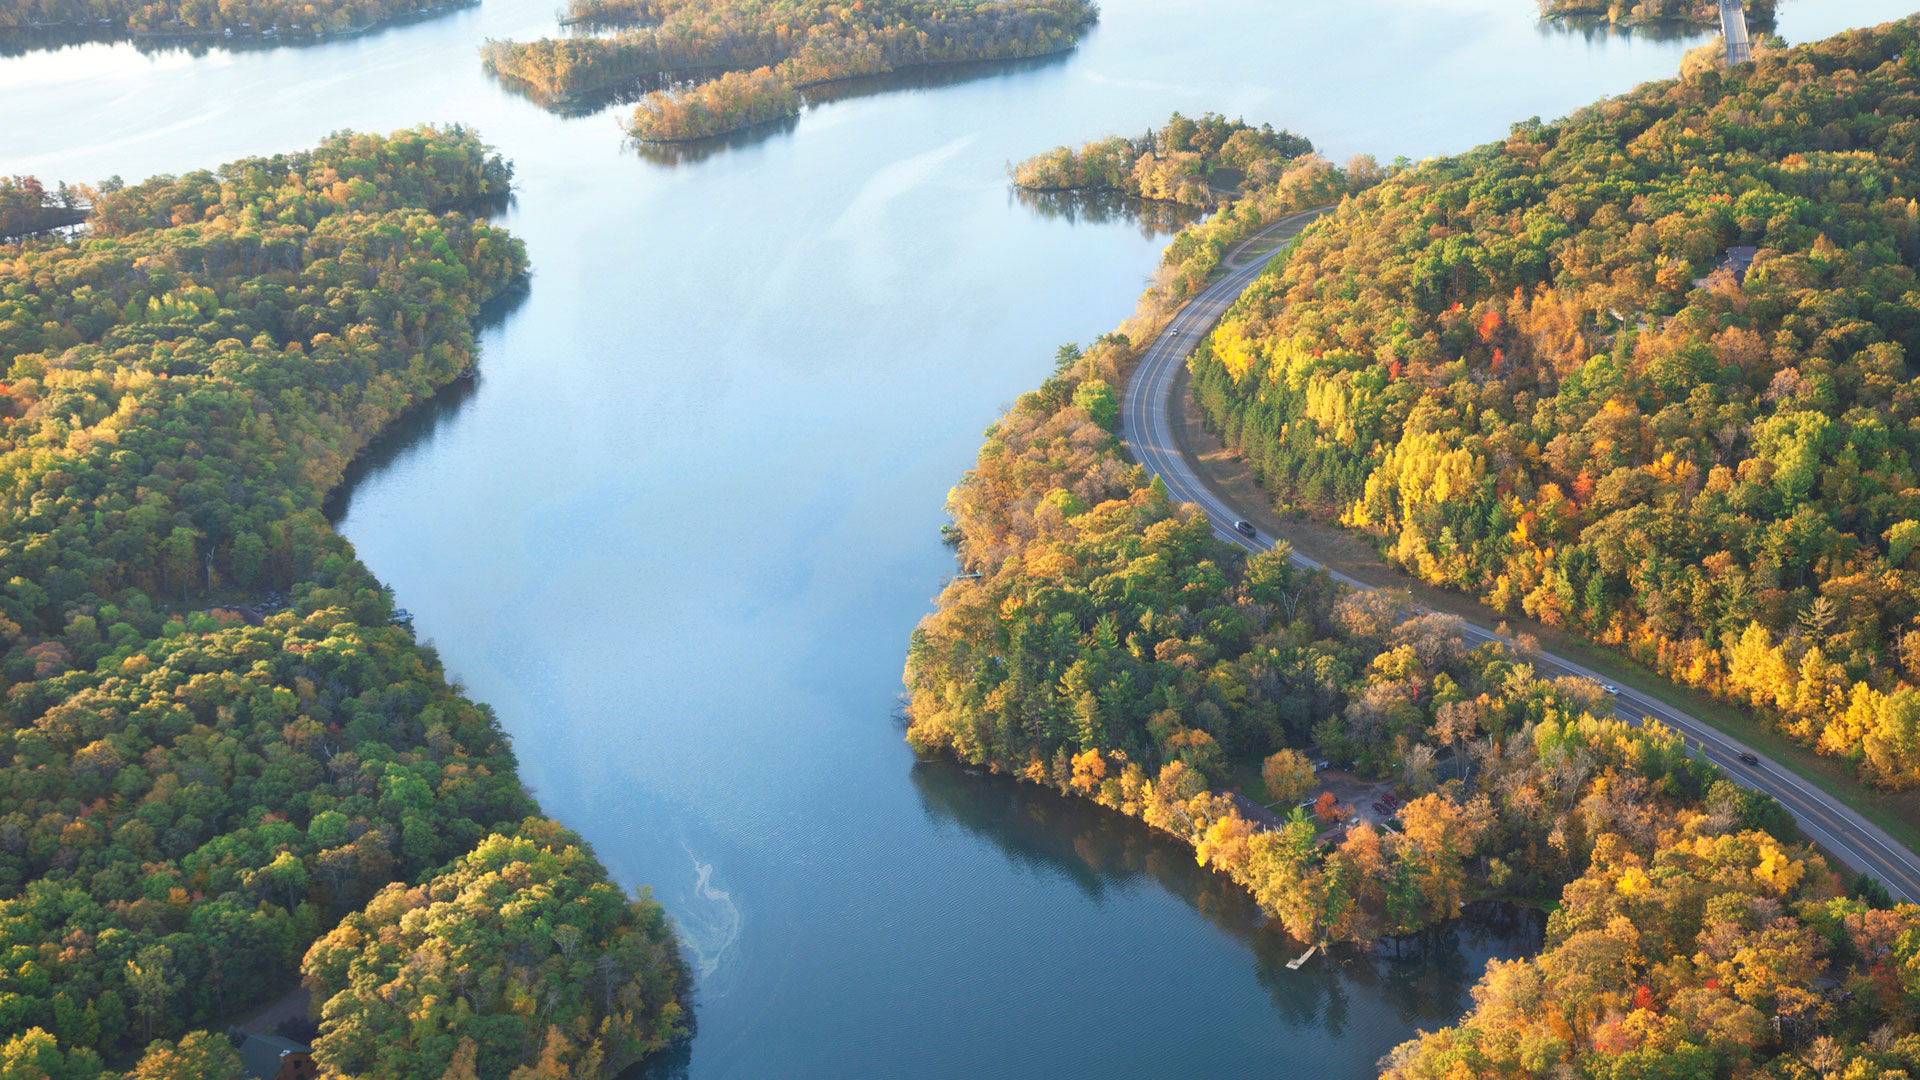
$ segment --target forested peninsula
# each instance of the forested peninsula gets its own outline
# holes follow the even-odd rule
[[[1884,1078],[1920,1070],[1920,906],[1892,904],[1871,880],[1843,881],[1768,798],[1730,783],[1660,724],[1624,725],[1598,684],[1538,674],[1526,638],[1473,646],[1455,621],[1386,594],[1350,592],[1272,552],[1248,556],[1121,455],[1114,386],[1194,278],[1176,269],[1296,207],[1339,202],[1212,336],[1195,369],[1245,356],[1225,399],[1245,409],[1299,401],[1286,433],[1339,463],[1343,447],[1399,453],[1359,403],[1398,402],[1441,440],[1435,463],[1397,475],[1474,478],[1429,496],[1440,514],[1468,510],[1481,490],[1465,432],[1498,433],[1502,406],[1534,418],[1550,366],[1534,349],[1594,334],[1601,312],[1571,310],[1556,336],[1509,329],[1551,283],[1547,268],[1571,265],[1606,283],[1607,344],[1556,377],[1613,401],[1649,350],[1719,298],[1689,395],[1746,383],[1717,363],[1713,336],[1770,316],[1760,352],[1831,392],[1904,369],[1903,340],[1871,320],[1897,306],[1760,292],[1763,268],[1807,292],[1846,281],[1872,295],[1913,281],[1898,227],[1909,211],[1914,22],[1791,51],[1754,68],[1647,87],[1554,125],[1520,124],[1507,144],[1385,175],[1366,161],[1322,176],[1285,197],[1256,192],[1177,241],[1133,323],[1084,350],[1063,348],[1056,374],[1003,417],[949,503],[964,568],[912,637],[906,671],[910,743],[1088,798],[1183,838],[1302,941],[1394,937],[1450,917],[1466,898],[1505,898],[1554,907],[1542,956],[1490,968],[1462,1025],[1406,1044],[1382,1063],[1393,1080],[1527,1076]],[[1306,747],[1368,775],[1391,777],[1406,800],[1393,831],[1298,810],[1276,821],[1253,812],[1229,787],[1297,799]],[[1768,246],[1744,282],[1717,265],[1746,222]],[[1630,427],[1607,442],[1655,482],[1681,455],[1648,457]],[[1814,651],[1851,625],[1839,615],[1788,636]],[[1820,345],[1884,358],[1844,381]],[[1767,124],[1819,105],[1796,150]],[[1696,266],[1659,249],[1711,223]],[[1659,293],[1635,275],[1707,275],[1707,286]],[[1513,467],[1546,461],[1548,441],[1507,447]],[[1663,550],[1644,532],[1626,550],[1659,569]],[[1487,505],[1502,505],[1517,488],[1487,468]],[[1496,322],[1469,297],[1501,298]],[[1349,500],[1372,491],[1362,470]],[[1478,422],[1448,427],[1449,408]]]
[[[478,4],[478,0],[219,0],[218,4],[207,0],[0,0],[0,34],[24,31],[75,30],[151,38],[306,38],[365,29],[394,19]]]
[[[7,1075],[87,1080],[110,1066],[146,1080],[241,1076],[235,1050],[216,1031],[305,980],[319,1014],[314,1054],[327,1074],[372,1078],[609,1076],[682,1034],[687,974],[660,906],[625,894],[576,835],[539,815],[492,712],[460,694],[320,508],[367,440],[474,364],[479,307],[526,271],[521,242],[470,213],[507,193],[511,167],[459,127],[332,137],[311,152],[253,159],[98,193],[86,236],[0,247],[0,578],[0,1024]]]
[[[577,36],[526,42],[488,40],[481,50],[485,69],[554,108],[637,81],[668,83],[643,97],[626,125],[629,134],[644,141],[677,141],[709,137],[798,113],[802,89],[830,82],[956,62],[1015,59],[1068,50],[1098,16],[1092,0],[856,0],[850,4],[822,0],[574,0],[563,22],[627,26],[611,36]]]
[[[1164,126],[1136,138],[1113,136],[1072,149],[1062,146],[1025,160],[1008,170],[1014,185],[1027,191],[1115,193],[1134,198],[1212,209],[1232,200],[1243,189],[1256,190],[1270,185],[1294,159],[1313,152],[1311,141],[1267,124],[1259,128],[1209,112],[1194,120],[1175,111]]]
[[[1865,781],[1900,788],[1920,780],[1920,482],[1920,406],[1910,365],[1920,345],[1920,148],[1910,119],[1920,94],[1912,21],[1763,57],[1758,63],[1645,86],[1553,124],[1521,123],[1504,142],[1408,171],[1354,199],[1305,237],[1285,266],[1252,287],[1192,361],[1195,397],[1210,425],[1244,455],[1278,504],[1361,530],[1410,573],[1615,646],[1677,680],[1750,708],[1798,742],[1853,763]]]

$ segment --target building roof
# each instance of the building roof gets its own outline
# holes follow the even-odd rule
[[[1756,258],[1759,250],[1756,246],[1735,246],[1727,249],[1722,259],[1715,268],[1715,272],[1725,270],[1731,274],[1736,284],[1744,284],[1744,279]],[[1695,279],[1693,283],[1696,287],[1707,288],[1712,274],[1707,277]]]
[[[247,1074],[260,1080],[272,1080],[280,1070],[283,1056],[287,1053],[312,1053],[309,1046],[279,1036],[254,1034],[248,1036],[240,1048],[243,1064]]]

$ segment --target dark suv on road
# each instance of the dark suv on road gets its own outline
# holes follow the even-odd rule
[[[1258,536],[1255,527],[1248,521],[1241,519],[1234,522],[1233,527],[1236,531],[1248,537],[1252,538]]]

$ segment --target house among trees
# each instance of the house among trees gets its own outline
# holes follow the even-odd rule
[[[1723,271],[1730,274],[1735,284],[1744,285],[1744,280],[1758,253],[1758,246],[1735,246],[1727,249],[1722,259],[1708,276],[1693,280],[1693,284],[1700,288],[1708,288],[1714,275]]]
[[[248,1034],[238,1046],[246,1074],[256,1080],[312,1080],[320,1075],[310,1046],[278,1035]]]

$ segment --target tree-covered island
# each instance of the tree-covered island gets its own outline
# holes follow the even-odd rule
[[[1098,16],[1092,0],[790,0],[653,0],[638,4],[576,0],[565,21],[626,26],[609,36],[575,36],[526,42],[488,40],[481,50],[485,69],[555,108],[635,82],[665,83],[642,98],[625,128],[643,141],[678,141],[709,137],[797,114],[806,87],[945,64],[1033,57],[1070,49]]]
[[[608,1077],[683,1033],[686,973],[659,905],[624,894],[578,837],[538,814],[492,712],[460,694],[320,510],[355,454],[395,418],[473,365],[479,306],[526,272],[522,243],[471,213],[506,194],[511,169],[470,131],[454,128],[333,136],[315,149],[98,191],[87,235],[0,247],[0,822],[0,1071],[9,1076],[91,1080],[109,1066],[146,1080],[241,1076],[225,1025],[306,981],[318,1014],[317,1061],[329,1075],[401,1080],[423,1077]]]

